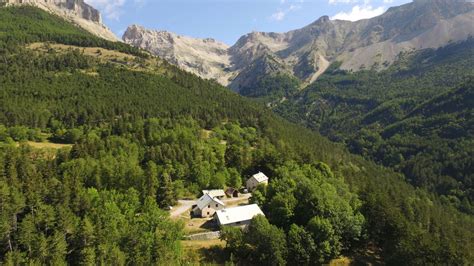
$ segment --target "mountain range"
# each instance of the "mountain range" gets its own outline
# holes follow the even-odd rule
[[[463,0],[416,0],[411,3],[396,7],[389,8],[385,13],[377,17],[354,22],[339,20],[331,20],[327,15],[302,28],[283,33],[267,32],[254,32],[244,35],[232,46],[211,38],[201,39],[183,36],[171,32],[147,29],[138,25],[130,25],[122,36],[123,41],[136,47],[144,49],[160,57],[185,70],[198,75],[203,78],[216,80],[221,84],[245,95],[257,88],[264,77],[279,75],[288,75],[302,82],[302,87],[315,81],[333,63],[338,62],[341,69],[355,71],[368,68],[379,70],[385,69],[398,59],[401,53],[431,48],[438,48],[453,42],[465,40],[474,34],[474,2]],[[115,34],[103,24],[100,12],[81,0],[0,0],[0,5],[33,5],[60,16],[101,38],[113,41],[119,41]]]
[[[453,42],[465,40],[474,34],[474,3],[463,0],[416,0],[411,3],[389,9],[381,16],[354,22],[338,20],[331,20],[327,15],[302,28],[284,33],[252,32],[241,37],[233,47],[212,39],[197,39],[164,31],[149,30],[137,25],[129,26],[123,36],[123,41],[151,52],[186,70],[208,79],[214,79],[238,92],[243,92],[255,86],[262,77],[283,74],[292,76],[307,84],[314,82],[332,63],[339,62],[341,69],[355,71],[368,68],[379,70],[386,69],[399,57],[400,53],[431,48],[438,48]]]

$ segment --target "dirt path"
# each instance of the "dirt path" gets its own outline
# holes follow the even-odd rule
[[[235,203],[239,203],[248,200],[251,196],[251,194],[249,193],[247,194],[240,194],[242,195],[237,198],[233,198],[225,199],[222,201],[227,204],[225,205],[234,205]]]
[[[176,218],[187,211],[192,207],[192,205],[196,203],[196,200],[178,200],[178,205],[174,206],[172,210],[170,212],[170,217],[172,218]]]

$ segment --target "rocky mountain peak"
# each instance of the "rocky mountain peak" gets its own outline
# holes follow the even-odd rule
[[[210,38],[201,39],[180,35],[166,31],[158,30],[150,30],[138,25],[132,25],[127,28],[122,38],[124,42],[149,51],[186,70],[206,78],[218,80],[221,84],[227,84],[232,75],[228,70],[230,67],[230,56],[228,53],[229,46],[223,43]]]
[[[128,27],[126,31],[125,31],[123,36],[122,39],[137,38],[139,38],[143,36],[148,30],[145,28],[139,25],[134,24],[129,26]]]
[[[321,17],[309,25],[309,26],[313,26],[322,25],[328,23],[332,22],[331,21],[329,17],[330,16],[323,16]]]
[[[118,38],[103,24],[100,12],[91,6],[84,2],[84,0],[0,0],[0,3],[7,6],[22,5],[31,5],[60,16],[67,20],[72,22],[90,32],[102,38],[114,41],[118,41]]]
[[[385,13],[377,17],[354,22],[339,20],[332,20],[326,15],[305,27],[284,33],[251,32],[243,36],[232,46],[220,45],[216,42],[179,36],[157,31],[152,32],[144,30],[137,34],[125,33],[124,41],[148,50],[171,61],[180,66],[203,77],[216,79],[238,91],[244,86],[252,86],[262,77],[258,75],[290,74],[305,82],[313,82],[334,62],[341,62],[341,68],[355,71],[366,68],[381,70],[391,65],[402,52],[445,46],[449,43],[465,40],[474,34],[474,5],[471,0],[415,0],[414,2],[391,8]]]
[[[98,10],[95,9],[86,3],[82,0],[3,0],[2,2],[7,5],[28,5],[26,4],[50,8],[55,7],[73,13],[79,17],[93,22],[102,23],[101,16]]]

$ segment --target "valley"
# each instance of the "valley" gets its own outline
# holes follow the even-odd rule
[[[153,265],[157,264],[266,265],[380,264],[397,265],[467,265],[474,260],[474,230],[472,174],[473,157],[473,40],[464,22],[472,20],[472,3],[441,0],[415,2],[390,9],[381,16],[357,22],[335,21],[323,17],[307,27],[287,33],[252,33],[243,37],[232,47],[211,39],[196,40],[161,31],[155,32],[136,26],[123,43],[104,38],[56,12],[33,5],[10,5],[0,8],[0,263],[7,265],[39,264],[68,265]],[[245,221],[245,231],[234,225],[223,225],[219,215],[191,219],[190,212],[207,190],[234,188],[243,193],[240,198],[222,199],[226,206],[221,213],[232,212],[233,206],[257,204],[257,214],[234,221],[236,226]],[[210,231],[204,224],[211,220],[221,237],[207,241],[186,239],[191,234]],[[367,54],[367,49],[381,46],[395,53]],[[426,12],[427,22],[406,19],[416,12]],[[211,216],[210,203],[199,207],[202,214]],[[220,208],[218,197],[209,196],[214,208]],[[250,187],[247,182],[253,178],[262,184]],[[235,212],[244,217],[247,211]]]
[[[471,187],[474,145],[472,141],[474,134],[472,123],[474,104],[473,98],[474,56],[474,43],[472,38],[464,42],[457,43],[435,50],[427,50],[407,55],[385,71],[377,72],[368,70],[353,73],[339,70],[328,71],[317,81],[300,92],[296,92],[284,102],[275,106],[274,110],[282,116],[311,128],[335,141],[345,143],[351,152],[358,154],[403,173],[411,184],[422,187],[442,196],[443,200],[468,213],[473,213],[471,204],[474,200]]]
[[[474,163],[471,159],[474,150],[472,124],[472,85],[474,58],[472,28],[474,4],[463,1],[436,0],[428,2],[419,1],[392,8],[380,16],[355,22],[332,20],[327,17],[322,17],[306,27],[285,33],[253,32],[243,36],[232,46],[219,45],[218,49],[201,41],[163,31],[153,31],[134,25],[127,30],[123,37],[124,41],[163,57],[179,67],[208,79],[213,79],[244,96],[255,99],[285,118],[310,128],[335,141],[343,143],[353,152],[404,174],[407,182],[440,195],[444,201],[467,213],[473,213],[472,170]],[[422,116],[412,114],[422,105],[430,109],[436,98],[454,94],[457,102],[463,102],[458,109],[445,110],[439,107],[436,112]],[[211,70],[203,75],[202,71],[212,65]],[[217,71],[220,65],[226,72]]]

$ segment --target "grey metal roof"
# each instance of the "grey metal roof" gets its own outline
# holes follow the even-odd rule
[[[208,194],[212,197],[221,197],[225,196],[225,194],[224,190],[220,189],[216,189],[214,190],[202,190],[203,196],[204,194]]]
[[[225,206],[225,204],[223,202],[216,198],[211,197],[209,194],[204,194],[197,202],[197,207],[202,210],[203,209],[207,206],[211,204],[213,202],[217,203],[223,206]]]
[[[257,204],[253,204],[249,205],[241,206],[215,211],[220,224],[224,225],[251,220],[254,216],[259,215],[264,215],[264,214]]]
[[[259,183],[266,181],[269,179],[264,173],[260,172],[258,173],[253,175],[252,178],[256,178],[254,179]]]

